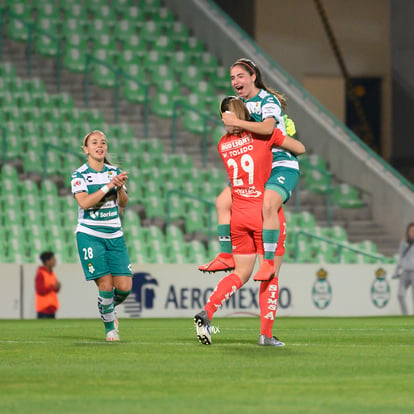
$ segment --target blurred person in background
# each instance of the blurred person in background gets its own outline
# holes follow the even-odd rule
[[[405,239],[401,241],[399,251],[399,256],[396,268],[393,277],[399,279],[399,284],[397,297],[399,301],[402,314],[406,315],[408,314],[408,310],[405,298],[408,289],[411,285],[412,302],[413,306],[413,314],[414,312],[414,236],[414,221],[413,223],[409,223],[406,229]]]
[[[53,270],[56,264],[56,259],[54,253],[51,251],[45,251],[40,255],[40,259],[43,265],[39,266],[36,273],[35,282],[35,303],[37,315],[37,318],[41,319],[46,318],[51,319],[55,318],[56,312],[59,308],[58,293],[61,287],[61,283],[57,279],[56,275]]]

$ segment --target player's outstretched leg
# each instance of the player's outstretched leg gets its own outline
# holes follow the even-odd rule
[[[207,272],[212,273],[222,271],[229,271],[234,270],[235,266],[233,255],[228,253],[223,253],[221,252],[211,261],[206,264],[199,266],[198,269],[203,272]]]

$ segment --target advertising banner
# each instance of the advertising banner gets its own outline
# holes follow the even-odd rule
[[[279,298],[277,316],[368,316],[399,315],[400,311],[397,299],[398,280],[389,278],[394,269],[394,265],[329,265],[307,264],[283,264],[279,279]],[[219,280],[227,273],[205,274],[198,271],[196,265],[141,265],[133,264],[133,289],[127,300],[117,308],[118,317],[147,318],[155,318],[176,317],[191,318],[202,309]],[[59,295],[60,307],[56,318],[90,318],[99,317],[97,306],[97,289],[95,283],[85,281],[80,265],[75,264],[57,265],[55,271],[62,285]],[[258,295],[260,284],[251,279],[218,310],[215,317],[240,316],[258,316],[260,312]],[[23,318],[35,318],[34,299],[34,277],[37,265],[23,265],[23,288],[16,285],[19,280],[18,274],[8,290],[16,292],[14,298],[9,298],[8,312],[2,310],[0,314],[2,318],[19,318],[20,316],[15,308],[19,302],[19,290],[23,292]]]

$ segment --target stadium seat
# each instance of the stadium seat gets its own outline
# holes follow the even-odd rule
[[[71,71],[76,72],[84,72],[86,65],[86,56],[82,50],[77,47],[66,46],[63,57],[63,63],[65,67]]]
[[[333,192],[333,203],[341,207],[348,208],[359,208],[364,206],[364,202],[359,198],[358,192],[356,188],[346,183],[342,183],[336,187]]]
[[[156,94],[154,98],[151,102],[151,112],[158,116],[162,118],[172,118],[174,114],[174,108],[175,104],[173,99],[171,99],[170,94],[163,92],[161,92]]]
[[[148,91],[149,85],[145,83],[137,81],[124,79],[122,82],[122,96],[130,102],[135,103],[144,103],[149,98]]]

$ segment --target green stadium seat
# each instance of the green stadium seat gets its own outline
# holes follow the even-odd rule
[[[118,8],[118,12],[121,14],[121,18],[125,20],[129,20],[133,22],[140,23],[144,22],[146,19],[146,13],[144,9],[135,5],[131,4],[125,4],[121,6],[117,4],[119,2],[115,2],[113,6]]]
[[[199,113],[193,111],[187,110],[184,115],[183,120],[183,128],[186,130],[195,134],[203,134],[205,131],[205,117]]]
[[[86,56],[84,52],[79,48],[75,46],[73,47],[67,45],[64,52],[63,57],[63,63],[66,68],[71,71],[76,72],[84,72],[86,65]]]
[[[321,194],[325,194],[330,190],[331,180],[330,176],[319,171],[310,169],[311,170],[307,171],[304,178],[305,188],[313,192]]]
[[[121,20],[115,20],[114,25],[114,34],[115,38],[121,41],[127,41],[128,38],[132,36],[137,34],[136,31],[136,26],[134,22],[132,20],[128,19],[123,19]]]
[[[85,21],[76,19],[77,18],[65,18],[62,22],[61,31],[61,35],[65,40],[70,42],[71,39],[71,35],[75,33],[82,33],[84,29],[85,25]],[[75,45],[78,45],[79,43],[75,43]],[[78,38],[78,42],[79,42],[80,38]]]
[[[23,21],[15,19],[10,19],[10,20],[7,27],[7,34],[11,39],[19,41],[27,41],[29,37],[29,29],[28,25],[23,22]]]
[[[222,125],[218,125],[212,129],[211,134],[211,138],[212,144],[216,146],[220,140],[222,136],[226,134],[226,131],[224,126]]]
[[[184,70],[191,65],[192,65],[192,60],[190,55],[182,51],[178,50],[170,56],[169,66],[175,73],[180,74]]]
[[[340,242],[347,242],[348,237],[345,228],[344,228],[340,226],[333,226],[331,229],[331,230],[330,234],[332,238]]]
[[[17,75],[16,67],[11,63],[9,62],[3,62],[1,63],[0,64],[0,76],[3,80],[4,78],[11,79],[15,79]]]
[[[199,56],[204,52],[204,48],[203,44],[198,38],[191,36],[181,44],[181,50],[185,51],[185,52],[193,54],[195,56]]]
[[[174,42],[172,38],[166,35],[159,35],[155,40],[152,45],[152,49],[162,53],[170,52],[174,53]]]
[[[148,41],[152,42],[150,43],[155,43],[156,41],[162,34],[160,26],[154,21],[153,20],[149,20],[142,23],[139,28],[140,29],[139,34],[142,37]]]
[[[357,189],[349,184],[343,183],[336,187],[333,192],[333,203],[341,207],[348,208],[359,208],[364,206],[365,204],[359,197]]]
[[[124,40],[124,53],[128,50],[132,51],[134,55],[138,58],[143,58],[147,53],[147,43],[142,39],[145,39],[140,36],[134,34]]]
[[[110,5],[104,4],[97,2],[98,3],[89,2],[88,5],[89,10],[92,14],[93,18],[93,20],[97,20],[102,19],[108,27],[113,25],[113,22],[115,22],[117,18],[113,8]]]
[[[169,94],[164,92],[160,92],[155,95],[154,99],[151,100],[151,111],[158,116],[164,118],[172,118],[174,114],[174,109],[175,103],[173,99],[171,99]]]
[[[128,80],[124,79],[122,82],[122,96],[130,102],[135,103],[142,103],[146,102],[146,99],[149,98],[148,91],[149,85],[145,83],[140,82],[140,83],[132,80]]]
[[[110,88],[114,87],[116,82],[116,73],[105,65],[95,65],[92,75],[92,81],[99,86],[103,87]]]
[[[152,67],[157,66],[167,65],[167,53],[156,50],[151,50],[144,54],[143,59],[143,64],[150,72],[154,69],[151,69]]]
[[[58,38],[54,38],[45,34],[37,34],[35,37],[35,41],[34,45],[35,51],[44,56],[51,57],[56,57],[59,52],[60,43]]]
[[[180,80],[182,84],[183,84],[192,90],[193,87],[203,80],[203,75],[198,66],[194,65],[191,65],[181,69],[179,73],[176,73],[180,76]]]
[[[133,61],[127,64],[125,63],[122,69],[126,74],[135,78],[139,78],[138,79],[142,84],[142,79],[145,79],[145,68],[141,65],[136,62],[137,61]],[[130,79],[126,78],[127,82]]]
[[[167,29],[166,33],[174,39],[175,43],[179,46],[185,42],[190,36],[190,33],[188,27],[183,23],[179,21],[174,21]]]
[[[69,2],[68,4],[64,5],[63,6],[65,14],[65,18],[71,19],[69,18],[71,18],[79,20],[88,20],[88,17],[87,8],[83,6],[80,2],[72,2],[74,3]]]
[[[198,64],[203,73],[210,75],[211,73],[214,77],[214,73],[215,75],[219,66],[217,58],[212,54],[209,52],[202,52],[200,58],[198,61]]]

